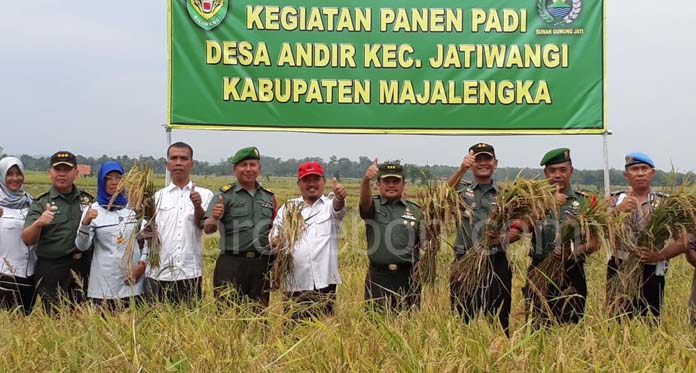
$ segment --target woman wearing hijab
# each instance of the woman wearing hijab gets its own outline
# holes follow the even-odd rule
[[[0,160],[0,308],[10,310],[21,308],[25,315],[30,315],[36,297],[34,277],[34,268],[36,261],[36,254],[33,248],[24,244],[21,237],[24,221],[32,200],[31,196],[23,190],[24,178],[24,168],[22,163],[19,159],[12,157],[7,157]]]
[[[86,251],[93,245],[94,252],[88,285],[88,296],[94,303],[111,311],[121,307],[129,307],[131,299],[139,300],[143,293],[142,278],[146,265],[141,256],[141,251],[132,234],[139,229],[135,211],[127,207],[127,198],[121,193],[112,198],[124,173],[122,166],[118,162],[108,161],[101,166],[98,173],[98,186],[97,201],[92,204],[83,212],[81,225],[77,234],[76,245],[79,250]],[[127,260],[125,254],[130,244],[133,250],[131,260]]]

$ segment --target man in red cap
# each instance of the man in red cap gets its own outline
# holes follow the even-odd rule
[[[301,238],[295,245],[293,255],[294,264],[293,271],[285,285],[286,296],[301,306],[300,311],[293,314],[293,318],[303,318],[333,314],[333,305],[335,301],[336,287],[341,281],[338,270],[338,244],[341,225],[346,211],[345,206],[346,188],[334,178],[332,187],[333,197],[324,195],[326,183],[322,166],[317,162],[311,161],[298,166],[297,183],[301,196],[290,200],[280,208],[274,222],[274,236],[283,224],[284,212],[287,204],[300,204],[301,213],[305,220],[306,227]]]

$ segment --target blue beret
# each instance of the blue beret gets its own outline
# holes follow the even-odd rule
[[[633,152],[626,155],[625,160],[625,168],[637,164],[648,164],[651,168],[655,168],[655,165],[653,161],[647,154],[640,152]]]

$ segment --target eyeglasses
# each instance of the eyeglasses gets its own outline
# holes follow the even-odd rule
[[[107,176],[104,178],[108,181],[115,181],[120,182],[122,180],[123,176]]]

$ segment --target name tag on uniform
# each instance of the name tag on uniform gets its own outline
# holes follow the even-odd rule
[[[260,206],[264,208],[273,208],[274,206],[273,204],[268,202],[262,201],[260,201]]]

